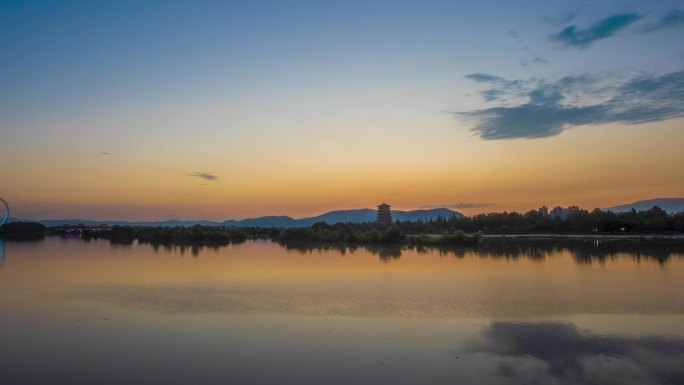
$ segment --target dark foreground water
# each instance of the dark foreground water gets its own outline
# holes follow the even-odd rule
[[[39,242],[4,242],[0,274],[0,384],[514,384],[684,384],[684,254],[675,246],[581,244],[576,245],[514,243],[474,249],[439,250],[286,248],[270,242],[250,242],[213,249],[154,248],[148,245],[111,245],[105,241],[49,238]]]

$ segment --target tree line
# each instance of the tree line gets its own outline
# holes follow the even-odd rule
[[[195,225],[190,227],[147,227],[113,226],[110,231],[101,232],[85,233],[81,236],[84,238],[103,238],[108,239],[113,243],[117,243],[121,244],[132,243],[136,239],[139,243],[188,245],[199,244],[204,244],[208,245],[217,244],[226,244],[243,242],[250,237],[249,229]]]
[[[590,211],[577,208],[570,211],[565,218],[546,214],[538,210],[531,210],[525,213],[511,212],[481,214],[469,217],[439,217],[434,220],[410,222],[394,222],[403,232],[418,234],[425,233],[432,234],[449,233],[459,230],[469,233],[478,232],[493,234],[549,233],[562,234],[617,233],[679,233],[684,232],[684,211],[671,216],[657,205],[650,209],[639,211],[633,210],[619,213],[597,209]]]

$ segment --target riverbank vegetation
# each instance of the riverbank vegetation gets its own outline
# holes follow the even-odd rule
[[[160,227],[114,226],[105,230],[98,228],[88,229],[55,227],[46,229],[42,224],[26,222],[9,223],[2,227],[2,237],[39,236],[43,234],[61,234],[65,236],[76,236],[84,239],[103,238],[115,243],[130,243],[136,240],[141,243],[190,245],[194,244],[211,245],[241,242],[247,239],[270,239],[283,244],[303,242],[354,244],[460,245],[479,243],[483,235],[552,234],[566,235],[579,234],[606,235],[633,235],[648,234],[667,235],[684,234],[684,212],[671,215],[658,207],[654,207],[648,210],[617,213],[597,209],[591,212],[577,208],[569,210],[563,218],[535,210],[524,213],[510,212],[482,214],[469,217],[440,217],[426,221],[398,221],[390,224],[370,223],[343,223],[329,224],[321,221],[309,227],[297,228],[269,228],[249,227],[243,228],[220,226]]]
[[[684,233],[684,212],[671,215],[659,207],[655,206],[648,210],[639,211],[633,210],[626,212],[619,213],[597,209],[592,211],[576,208],[570,209],[564,217],[550,215],[538,210],[531,210],[525,213],[509,212],[481,214],[469,217],[454,217],[448,218],[440,217],[435,220],[411,222],[396,222],[397,226],[406,233],[433,234],[451,233],[458,230],[468,233],[481,232],[488,234],[531,234],[536,233],[559,234],[586,234],[605,233],[612,234],[616,233],[631,234],[654,233]]]
[[[183,245],[202,244],[210,245],[215,244],[226,244],[243,242],[249,238],[250,236],[249,229],[219,227],[195,225],[190,227],[143,227],[113,226],[110,231],[95,233],[85,233],[81,236],[85,238],[103,238],[108,239],[113,243],[119,243],[121,244],[130,243],[136,240],[141,243],[160,244],[179,244]],[[256,233],[252,232],[251,237],[255,237]],[[258,234],[262,236],[265,234]]]
[[[360,223],[339,223],[331,225],[321,221],[310,227],[300,228],[248,228],[220,227],[196,225],[189,227],[145,227],[113,226],[109,231],[100,231],[84,232],[76,235],[85,240],[96,239],[107,239],[114,243],[123,244],[137,242],[163,245],[167,244],[188,245],[219,245],[242,242],[248,239],[267,239],[284,244],[301,243],[364,244],[444,245],[477,243],[481,238],[480,234],[466,234],[460,230],[436,236],[409,236],[396,224]],[[65,232],[64,236],[75,236]]]
[[[35,222],[11,222],[0,227],[0,237],[15,240],[34,240],[43,238],[47,230],[46,226]]]

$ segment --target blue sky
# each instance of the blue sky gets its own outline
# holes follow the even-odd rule
[[[58,114],[77,109],[148,102],[152,97],[158,100],[191,98],[209,93],[225,96],[267,92],[283,87],[290,90],[361,83],[386,88],[388,83],[402,83],[408,88],[431,87],[436,81],[469,89],[476,87],[463,77],[472,73],[485,73],[512,79],[536,78],[552,81],[590,71],[598,76],[617,71],[628,75],[635,72],[663,73],[682,69],[684,50],[680,45],[682,12],[679,1],[639,2],[503,2],[481,1],[468,4],[453,1],[419,2],[320,2],[252,2],[124,1],[120,2],[4,1],[0,7],[2,62],[0,101],[4,120],[43,113]],[[453,109],[458,110],[462,102],[454,100]]]

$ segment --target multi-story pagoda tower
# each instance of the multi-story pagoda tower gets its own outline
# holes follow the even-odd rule
[[[385,203],[383,203],[376,207],[378,208],[377,213],[377,222],[380,223],[392,223],[392,220],[390,208],[391,206]]]

